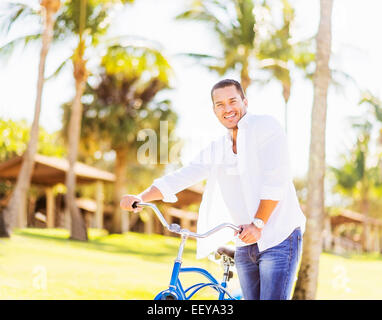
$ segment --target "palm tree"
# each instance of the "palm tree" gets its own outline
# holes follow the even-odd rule
[[[245,92],[252,81],[249,73],[251,60],[255,55],[255,26],[254,3],[252,0],[227,0],[221,1],[207,0],[201,1],[194,1],[189,9],[177,16],[176,19],[183,19],[201,21],[212,25],[214,31],[218,36],[224,52],[221,57],[215,57],[202,54],[188,54],[202,60],[210,70],[216,71],[219,75],[223,75],[230,70],[235,70],[239,72],[242,86]]]
[[[84,105],[84,111],[81,128],[81,139],[83,145],[89,145],[89,142],[102,141],[102,145],[98,144],[94,149],[106,151],[114,150],[116,158],[114,167],[116,179],[114,187],[114,210],[112,232],[117,233],[128,231],[129,224],[128,215],[123,216],[118,204],[122,196],[126,191],[128,166],[135,167],[139,165],[137,161],[137,151],[139,144],[136,137],[138,132],[143,129],[150,129],[156,131],[159,138],[160,121],[168,121],[169,132],[173,131],[177,117],[169,107],[169,101],[156,101],[156,97],[159,92],[169,87],[169,79],[173,71],[167,61],[158,50],[148,47],[130,45],[126,46],[115,45],[108,48],[107,53],[102,59],[100,72],[97,76],[98,80],[96,85],[88,87],[84,94],[93,102]],[[64,128],[68,121],[70,109],[64,104]],[[167,152],[167,150],[160,150],[160,152]],[[155,166],[156,170],[161,166]],[[134,184],[140,184],[137,180]]]
[[[330,170],[334,175],[336,183],[335,190],[345,195],[349,196],[353,199],[353,203],[362,214],[367,218],[369,217],[370,205],[373,198],[373,194],[380,192],[382,179],[381,180],[380,165],[381,157],[377,155],[379,160],[371,165],[369,164],[372,157],[369,148],[371,136],[371,132],[373,127],[370,121],[363,121],[358,123],[354,123],[353,126],[358,131],[356,144],[348,157],[345,157],[345,161],[340,168],[331,167]],[[368,230],[368,222],[365,218],[362,241],[363,251],[369,251]]]
[[[291,25],[293,24],[295,17],[295,13],[293,8],[290,4],[288,0],[283,0],[283,23],[281,27],[274,30],[268,38],[264,39],[259,43],[256,54],[256,58],[263,62],[262,69],[270,71],[271,78],[266,81],[267,82],[273,79],[277,80],[282,85],[282,95],[284,100],[285,108],[284,118],[285,124],[285,130],[288,130],[287,113],[289,97],[290,99],[292,81],[291,76],[291,67],[290,63],[304,72],[306,77],[310,76],[307,72],[308,68],[314,63],[315,55],[311,48],[310,40],[293,43],[291,41]],[[274,62],[268,65],[263,63],[270,59]]]
[[[87,240],[86,229],[74,201],[75,180],[73,167],[77,154],[76,150],[79,136],[82,110],[81,99],[88,73],[86,69],[85,51],[87,46],[94,48],[99,44],[100,37],[106,34],[111,22],[109,18],[111,12],[116,4],[132,3],[135,0],[114,0],[110,1],[98,0],[93,0],[88,2],[85,0],[68,0],[63,3],[62,9],[56,19],[53,36],[53,42],[74,41],[78,38],[78,43],[73,55],[68,59],[64,60],[53,75],[57,75],[61,69],[71,61],[73,65],[73,72],[76,88],[76,94],[73,103],[73,117],[72,124],[70,129],[69,150],[68,158],[70,165],[69,171],[67,175],[67,190],[68,188],[67,202],[68,208],[71,214],[71,238],[81,240]],[[27,44],[34,40],[39,39],[42,35],[39,33],[35,34],[30,34],[13,40],[5,45],[4,48],[7,52],[12,49],[18,44]],[[13,15],[13,21],[28,14],[36,14],[33,10],[26,11],[19,9]]]
[[[74,170],[74,166],[78,155],[78,149],[81,127],[81,121],[83,105],[81,101],[86,85],[88,74],[86,63],[85,55],[87,47],[95,48],[99,43],[100,37],[104,36],[110,24],[108,17],[114,4],[130,2],[134,0],[119,0],[109,1],[97,0],[93,1],[81,0],[67,2],[64,9],[58,18],[59,22],[57,30],[58,35],[62,36],[78,38],[77,46],[72,57],[73,71],[73,75],[75,82],[75,95],[72,106],[70,119],[67,133],[68,137],[68,158],[69,166],[66,177],[66,205],[71,217],[71,239],[87,241],[87,232],[85,223],[76,204],[75,200],[76,178]]]
[[[24,154],[20,171],[10,200],[8,205],[0,217],[3,221],[0,224],[0,236],[6,237],[10,237],[11,231],[15,218],[18,217],[18,225],[21,227],[25,226],[25,218],[24,213],[26,205],[27,192],[29,188],[34,165],[34,159],[37,148],[39,128],[39,121],[41,110],[46,59],[53,36],[53,31],[55,20],[55,16],[61,5],[60,0],[41,0],[40,5],[41,13],[43,20],[42,45],[40,52],[40,57],[38,71],[37,91],[36,95],[34,117],[32,124],[28,146]],[[17,4],[11,4],[12,14],[8,16],[6,23],[6,29],[9,31],[11,27],[15,22],[33,12],[32,8],[25,4]],[[9,45],[3,47],[9,49]]]
[[[297,67],[305,71],[313,63],[315,55],[310,49],[310,41],[291,43],[290,27],[294,17],[294,11],[290,4],[287,0],[283,0],[283,25],[272,32],[268,30],[271,34],[266,37],[260,37],[260,27],[257,22],[254,2],[250,0],[231,0],[221,1],[206,0],[193,2],[191,8],[177,16],[177,19],[184,19],[202,21],[211,24],[218,36],[224,52],[220,58],[204,54],[190,53],[186,55],[199,59],[210,70],[215,71],[221,76],[231,70],[238,71],[244,91],[246,91],[248,87],[255,79],[253,75],[251,76],[249,70],[269,70],[273,78],[281,82],[285,104],[285,127],[287,131],[287,105],[290,97],[291,83],[290,68],[287,63],[291,61]],[[270,12],[268,6],[265,2],[258,5],[259,12]],[[266,28],[271,29],[269,24]]]
[[[81,100],[85,87],[88,75],[88,72],[86,66],[86,61],[84,57],[85,51],[85,39],[84,35],[86,24],[86,18],[87,0],[80,0],[78,34],[79,39],[78,44],[72,59],[73,63],[73,74],[75,81],[75,96],[73,101],[69,125],[67,133],[68,137],[68,159],[69,167],[67,172],[65,181],[66,189],[65,201],[67,210],[69,210],[71,219],[71,238],[78,240],[87,240],[87,234],[85,222],[82,218],[79,209],[76,204],[76,197],[75,193],[76,183],[76,177],[74,169],[78,154],[78,145],[80,134],[82,111],[82,105]]]
[[[320,0],[320,20],[318,33],[316,39],[317,50],[316,51],[316,68],[314,76],[314,98],[312,112],[311,135],[308,180],[307,209],[306,208],[307,222],[304,238],[304,244],[301,264],[294,294],[294,299],[314,299],[316,295],[319,261],[320,256],[322,249],[322,234],[324,226],[323,223],[325,218],[324,205],[324,187],[325,165],[325,136],[327,105],[327,94],[331,76],[329,66],[329,62],[331,51],[331,20],[333,0]]]
[[[374,95],[369,91],[365,91],[361,93],[361,98],[359,102],[359,106],[365,104],[371,106],[373,109],[374,118],[379,122],[382,123],[382,102],[379,98]]]

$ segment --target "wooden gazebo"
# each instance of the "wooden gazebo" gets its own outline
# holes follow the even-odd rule
[[[351,224],[358,225],[362,226],[362,244],[363,250],[370,251],[380,252],[382,247],[382,220],[366,216],[360,213],[345,209],[342,209],[339,213],[331,217],[330,218],[331,229],[334,236],[339,226],[347,224]]]
[[[34,168],[31,179],[31,183],[45,189],[46,197],[46,227],[54,227],[55,213],[53,187],[60,183],[65,185],[65,177],[69,167],[68,160],[61,158],[53,157],[36,154]],[[96,192],[95,196],[96,204],[95,212],[96,228],[103,228],[103,213],[104,209],[103,200],[103,184],[106,182],[110,183],[115,181],[115,177],[112,173],[78,162],[77,161],[74,168],[76,176],[76,180],[78,184],[85,184],[96,183]],[[6,161],[0,164],[0,180],[6,180],[15,181],[21,168],[22,160],[22,156],[17,156]],[[27,208],[26,205],[18,215],[17,223],[18,227],[26,227]]]
[[[174,220],[177,220],[183,228],[186,228],[192,231],[196,232],[196,227],[198,216],[197,211],[191,211],[187,209],[190,205],[195,204],[199,205],[201,201],[204,190],[204,186],[201,182],[182,191],[177,194],[178,202],[174,203],[167,207],[164,213],[166,220],[170,223],[174,222]],[[166,236],[171,234],[169,232],[165,231]]]

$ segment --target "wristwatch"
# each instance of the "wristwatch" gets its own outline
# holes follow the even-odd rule
[[[258,229],[263,229],[265,224],[264,225],[264,221],[259,218],[254,218],[252,222]]]

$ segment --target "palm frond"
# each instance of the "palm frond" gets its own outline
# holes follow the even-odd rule
[[[341,70],[335,69],[331,69],[331,77],[335,84],[336,83],[343,85],[344,81],[343,80],[352,82],[357,88],[359,88],[359,84],[357,82],[355,78],[354,78],[349,74]]]
[[[253,13],[254,8],[254,4],[252,0],[246,0],[242,1],[239,1],[236,5],[238,27],[234,28],[236,36],[240,38],[242,44],[253,45],[255,34],[254,28],[256,20],[255,21],[255,16]]]
[[[176,20],[182,20],[180,19],[186,20],[190,20],[204,22],[216,24],[216,25],[221,24],[217,17],[206,9],[204,10],[206,11],[193,10],[189,10],[182,13],[175,17]]]
[[[28,4],[24,3],[8,3],[4,10],[0,15],[0,32],[7,34],[11,30],[12,26],[16,24],[19,21],[21,21],[27,17],[32,15],[39,16],[39,11]]]
[[[36,33],[38,34],[33,34],[19,37],[10,41],[4,45],[0,47],[0,55],[4,58],[9,58],[9,57],[17,47],[23,47],[23,48],[29,44],[36,41],[40,39],[42,35],[41,33]]]
[[[106,37],[102,39],[102,43],[105,47],[118,46],[126,47],[130,46],[139,47],[145,47],[157,50],[159,51],[164,49],[161,43],[157,41],[141,36],[133,35],[129,34],[125,34],[123,35],[119,35],[111,37]]]
[[[375,115],[378,121],[382,122],[382,101],[375,96],[369,91],[364,91],[366,92],[362,92],[360,101],[359,101],[358,105],[367,104],[371,105],[374,109]]]
[[[219,59],[215,56],[210,55],[206,54],[192,53],[178,53],[174,55],[176,56],[183,57],[189,57],[194,58],[200,60],[216,60]]]
[[[61,71],[66,65],[67,63],[71,61],[72,57],[71,55],[70,57],[66,58],[57,68],[51,75],[45,78],[45,81],[51,80],[52,79],[58,76],[58,75]]]

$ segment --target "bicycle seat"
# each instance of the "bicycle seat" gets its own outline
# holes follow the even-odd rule
[[[234,249],[228,247],[222,246],[217,249],[217,253],[220,255],[225,255],[230,258],[233,259],[234,259],[235,251]]]

